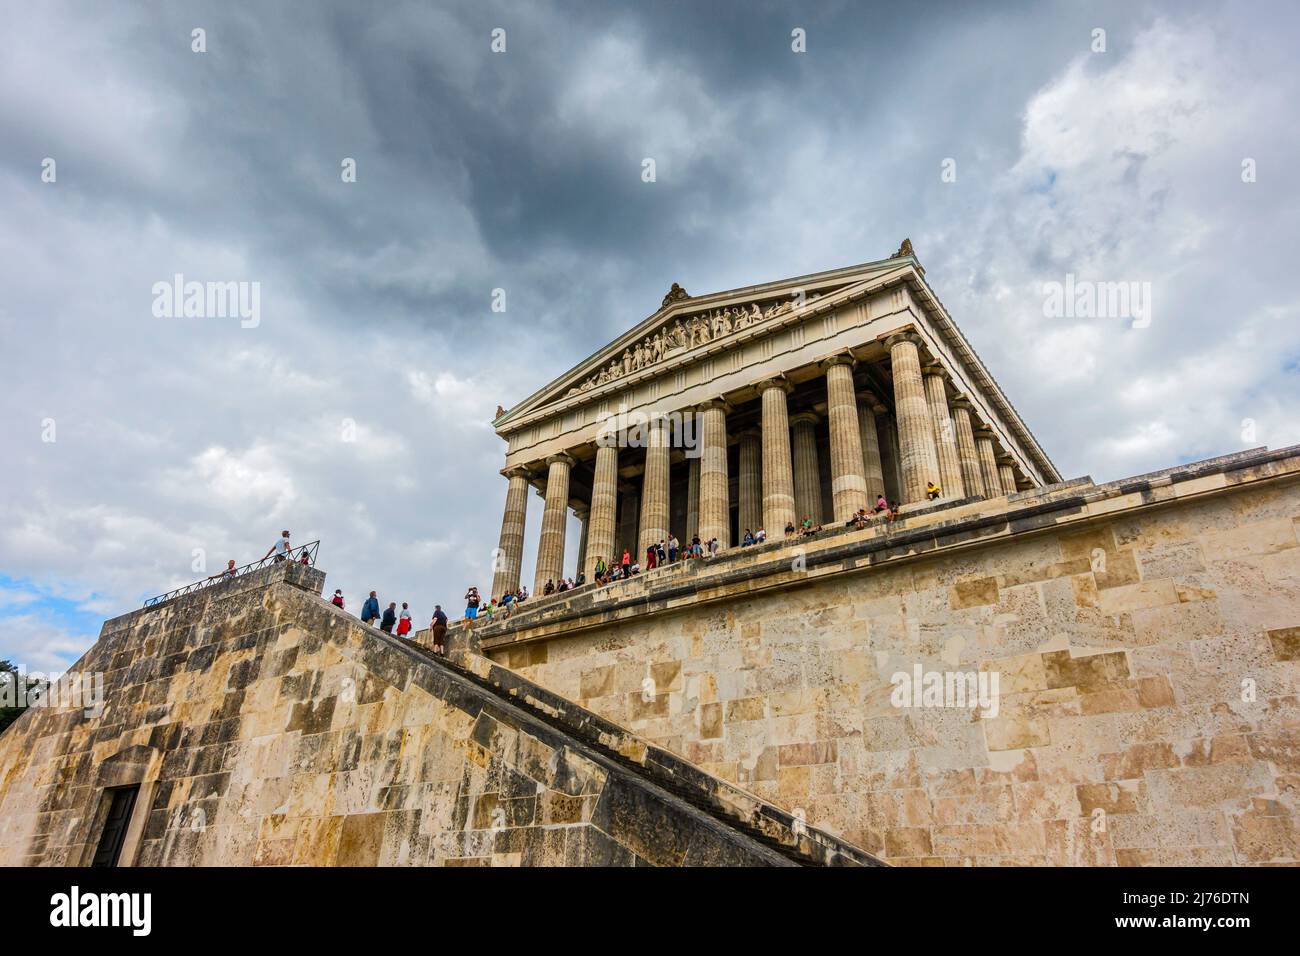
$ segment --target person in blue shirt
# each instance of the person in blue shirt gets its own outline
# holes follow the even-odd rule
[[[367,600],[364,604],[361,613],[361,622],[368,624],[375,620],[379,617],[380,613],[379,603],[377,599],[376,592],[372,590]]]

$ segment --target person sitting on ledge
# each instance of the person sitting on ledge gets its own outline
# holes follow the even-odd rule
[[[889,505],[883,494],[878,494],[873,511],[875,513],[887,512],[889,509]]]
[[[791,521],[788,521],[785,527],[784,532],[787,537],[793,536],[796,532],[795,524]]]
[[[638,575],[641,571],[641,567],[639,563],[637,564],[633,564],[630,569],[630,575]]]
[[[752,546],[755,542],[755,538],[751,530],[747,528],[744,533],[742,540],[742,547]]]
[[[344,609],[344,599],[340,589],[336,589],[332,598],[331,603],[335,606],[341,609]]]
[[[554,594],[556,590],[556,586],[553,579],[548,579],[543,590],[543,595],[548,596]]]
[[[526,601],[530,595],[526,586],[521,586],[517,594],[517,600],[521,602]]]
[[[580,587],[586,584],[585,572],[580,571],[574,581],[573,587]]]
[[[766,542],[766,534],[765,529],[761,528],[755,533],[754,540],[756,544],[760,544]]]
[[[927,484],[926,495],[928,500],[934,500],[939,498],[941,493],[939,486],[932,481],[928,481]]]

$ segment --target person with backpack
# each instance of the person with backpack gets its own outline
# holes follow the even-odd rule
[[[391,601],[389,607],[384,610],[380,626],[381,630],[387,633],[392,633],[394,625],[396,622],[396,603]]]

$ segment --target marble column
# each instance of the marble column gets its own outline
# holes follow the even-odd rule
[[[784,379],[771,379],[758,384],[762,405],[762,525],[772,537],[781,537],[787,524],[796,523],[787,397],[791,387]]]
[[[585,561],[581,566],[589,581],[593,580],[597,558],[603,558],[608,566],[614,564],[621,555],[613,555],[616,545],[617,475],[619,450],[615,443],[597,446]]]
[[[996,459],[1001,487],[1004,494],[1014,494],[1018,491],[1014,468],[1014,460],[1007,454]]]
[[[996,454],[994,449],[992,431],[985,426],[975,430],[974,435],[981,473],[987,497],[993,498],[1003,494],[1000,477],[996,461]]]
[[[588,544],[590,509],[585,503],[575,502],[572,505],[574,513],[580,524],[580,535],[576,566],[580,570],[586,570],[586,557]]]
[[[532,474],[520,466],[501,472],[509,480],[498,550],[494,555],[493,566],[494,574],[490,596],[500,597],[509,592],[517,591],[520,584],[523,542],[525,527],[529,484]]]
[[[949,408],[946,387],[947,372],[940,366],[932,364],[922,369],[925,392],[930,407],[937,451],[940,476],[938,480],[943,498],[951,500],[965,498],[966,494],[953,422]]]
[[[681,541],[683,547],[688,546],[693,537],[699,534],[700,484],[700,472],[701,462],[700,458],[689,458],[688,464],[687,512],[685,536]]]
[[[878,405],[883,412],[885,410],[872,392],[862,392],[857,395],[859,401],[858,417],[864,467],[863,473],[866,489],[869,512],[874,506],[878,495],[885,494],[884,473],[875,410]]]
[[[897,436],[893,418],[887,407],[882,404],[872,408],[875,416],[881,456],[883,479],[886,490],[886,496],[891,504],[901,503],[902,499]]]
[[[703,542],[716,537],[721,548],[729,547],[729,534],[730,516],[726,418],[729,406],[721,401],[711,401],[700,406],[697,410],[701,420],[702,456],[699,460],[699,534]]]
[[[868,508],[866,480],[863,473],[864,463],[853,375],[853,360],[848,356],[836,356],[822,362],[826,377],[832,484],[832,507],[834,520],[840,524],[849,519],[860,509]]]
[[[739,457],[738,496],[738,533],[741,538],[746,530],[757,531],[762,524],[762,446],[761,433],[754,428],[740,434]]]
[[[952,417],[958,450],[959,462],[965,491],[968,496],[988,497],[988,493],[985,488],[973,431],[971,416],[971,406],[969,400],[960,394],[951,403]]]
[[[646,461],[641,496],[639,550],[635,557],[641,562],[644,570],[646,550],[651,545],[667,539],[669,531],[670,499],[670,447],[671,433],[666,419],[656,417],[649,422],[643,431],[646,438]]]
[[[545,491],[545,504],[540,535],[534,587],[534,594],[540,595],[547,581],[552,579],[556,584],[563,575],[570,478],[571,469],[576,461],[564,453],[546,458],[548,468]]]
[[[622,497],[618,543],[616,547],[616,560],[621,563],[623,550],[627,550],[634,562],[638,559],[635,553],[638,543],[638,520],[640,504],[639,494],[634,485],[625,484],[622,489]]]
[[[922,379],[919,348],[920,338],[914,333],[902,333],[889,336],[885,343],[890,352],[899,443],[903,503],[925,502],[927,481],[940,479],[932,417]]]
[[[815,525],[823,523],[823,509],[821,479],[818,460],[815,427],[820,418],[813,412],[802,412],[791,416],[792,437],[793,471],[796,509],[800,522],[805,515],[810,517]]]

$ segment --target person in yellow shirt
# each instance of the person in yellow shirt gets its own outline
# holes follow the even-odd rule
[[[928,481],[926,493],[928,500],[934,500],[939,498],[941,493],[940,487],[932,481]]]

